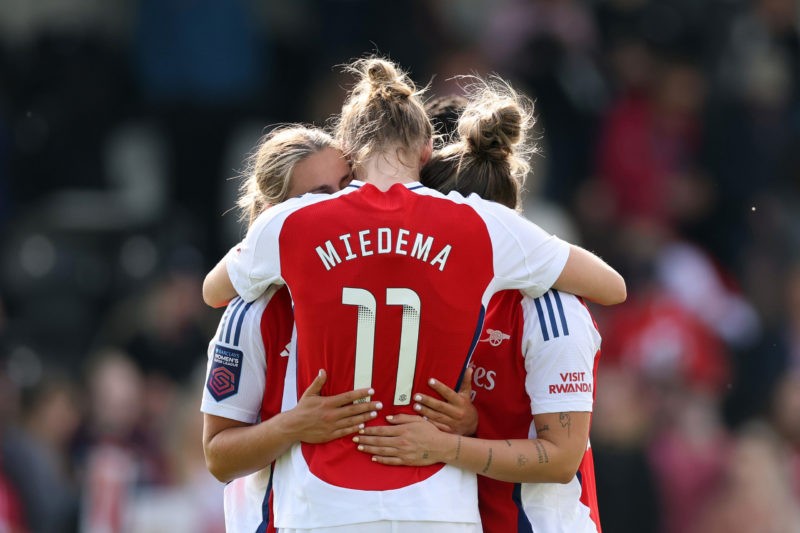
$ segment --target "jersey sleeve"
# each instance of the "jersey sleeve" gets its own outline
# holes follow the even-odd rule
[[[238,297],[234,298],[229,304],[221,320],[215,335],[209,343],[206,379],[201,406],[201,411],[205,413],[252,424],[258,421],[264,393],[266,366],[265,350],[260,327],[261,316],[269,296],[263,296],[254,302],[249,303]]]
[[[553,290],[536,299],[526,298],[522,302],[524,317],[522,349],[526,367],[526,389],[530,397],[532,414],[577,411],[592,411],[594,392],[594,378],[595,358],[599,353],[601,339],[589,312],[579,299],[573,295]]]
[[[533,298],[538,297],[551,288],[563,270],[569,255],[569,244],[555,236],[550,234],[512,210],[499,204],[485,201],[472,194],[467,200],[474,206],[478,208],[490,234],[493,248],[494,264],[494,290],[520,289],[525,295]]]
[[[255,300],[259,295],[263,294],[270,285],[281,283],[280,274],[280,256],[278,242],[280,224],[274,215],[276,208],[272,208],[261,215],[251,227],[243,241],[226,255],[226,263],[228,275],[236,291],[242,299],[248,302]]]

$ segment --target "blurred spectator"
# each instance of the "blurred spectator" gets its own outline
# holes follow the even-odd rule
[[[656,385],[661,397],[658,402],[666,405],[656,415],[661,422],[649,447],[649,459],[655,471],[663,512],[663,520],[661,530],[665,533],[685,533],[698,522],[700,512],[719,482],[724,467],[729,437],[719,414],[719,397],[709,393],[695,390],[677,384],[670,388]]]
[[[141,374],[126,354],[114,350],[108,350],[100,353],[89,361],[87,375],[89,411],[79,449],[79,463],[81,470],[82,492],[80,530],[88,532],[120,532],[128,516],[130,501],[137,488],[162,484],[167,473],[162,452],[159,448],[158,437],[144,432],[141,428],[143,403],[143,384]]]
[[[662,519],[657,483],[646,453],[647,438],[653,426],[657,422],[650,392],[630,370],[610,364],[602,356],[598,376],[597,395],[592,418],[591,444],[595,460],[597,491],[601,523],[604,531],[619,533],[657,533]]]
[[[537,114],[542,122],[536,127],[545,132],[545,154],[548,159],[548,174],[542,177],[541,190],[545,198],[563,202],[570,201],[575,188],[587,175],[591,141],[589,135],[592,130],[595,115],[605,103],[607,90],[596,64],[595,55],[598,45],[597,30],[587,3],[575,0],[541,0],[529,1],[513,0],[497,6],[494,10],[482,42],[492,67],[519,81],[537,102]]]
[[[628,250],[627,274],[630,295],[626,303],[607,310],[602,314],[603,360],[609,363],[622,365],[635,371],[649,383],[676,384],[681,387],[697,388],[721,394],[728,383],[731,369],[727,351],[717,334],[699,318],[685,307],[676,296],[662,285],[656,276],[656,262],[663,250],[666,239],[664,231],[656,226],[642,224],[628,227],[620,236],[621,250]]]
[[[102,331],[98,342],[123,347],[136,363],[147,378],[156,377],[165,383],[180,384],[185,383],[199,361],[203,361],[210,336],[213,332],[213,325],[209,321],[214,313],[203,304],[200,288],[202,283],[199,260],[195,251],[185,247],[182,251],[176,249],[167,267],[139,292],[117,305]]]
[[[761,533],[768,532],[795,533],[800,531],[800,508],[792,493],[789,474],[783,465],[786,461],[785,450],[778,439],[765,427],[756,424],[747,427],[739,435],[732,451],[727,457],[725,478],[718,490],[713,493],[711,502],[703,511],[702,516],[689,531],[700,533]]]
[[[243,0],[220,2],[213,0],[144,0],[139,2],[132,53],[139,87],[143,93],[146,109],[163,123],[170,148],[171,204],[191,213],[204,238],[204,248],[216,254],[226,249],[219,240],[218,224],[209,222],[219,215],[216,200],[222,181],[232,173],[223,167],[224,146],[233,124],[250,109],[261,110],[263,105],[272,103],[269,93],[264,90],[272,80],[271,58],[264,27],[258,26],[253,3]]]
[[[74,385],[63,374],[44,378],[24,394],[22,417],[20,426],[9,431],[3,441],[3,455],[8,461],[6,469],[20,491],[28,526],[32,532],[51,533],[65,533],[77,530],[78,492],[72,460],[72,446],[81,418],[79,400]]]
[[[203,386],[205,366],[201,361],[195,368],[191,385],[184,388],[173,403],[163,436],[165,449],[169,457],[170,481],[168,485],[138,492],[131,503],[128,530],[140,533],[159,533],[163,531],[213,533],[225,532],[223,509],[223,486],[207,471],[201,440],[203,416],[199,408],[200,393],[197,389]]]
[[[634,73],[627,75],[629,83],[642,83],[643,87],[635,86],[623,87],[602,125],[598,143],[597,175],[610,190],[619,220],[624,221],[646,218],[676,228],[707,215],[711,200],[709,187],[698,165],[700,118],[705,92],[703,75],[697,68],[685,61],[663,61],[649,82],[640,82]],[[649,61],[635,55],[645,53],[641,45],[628,44],[634,49],[618,52],[619,61],[638,61],[645,65]],[[637,62],[630,68],[642,68]],[[629,68],[624,62],[619,68]]]

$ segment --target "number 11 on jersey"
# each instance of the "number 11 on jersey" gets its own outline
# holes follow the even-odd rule
[[[403,307],[400,335],[400,344],[394,401],[394,405],[406,405],[410,404],[417,354],[419,332],[421,303],[417,292],[407,288],[386,288],[386,305],[398,305]],[[366,289],[344,287],[342,294],[342,304],[358,306],[356,338],[354,388],[367,388],[372,386],[372,380],[377,302],[375,296]]]

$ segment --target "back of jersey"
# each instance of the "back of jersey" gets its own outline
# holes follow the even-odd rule
[[[297,390],[303,392],[322,368],[329,373],[323,395],[330,395],[361,387],[374,387],[374,398],[385,405],[374,424],[385,424],[384,415],[413,412],[412,393],[428,391],[427,380],[434,377],[455,389],[463,373],[483,314],[482,299],[493,277],[492,243],[485,223],[471,207],[395,184],[386,194],[370,185],[363,185],[360,190],[298,210],[287,217],[280,234],[280,268],[295,303],[295,316],[298,335],[297,354]],[[369,455],[358,452],[349,436],[326,444],[303,444],[303,455],[311,472],[327,483],[344,488],[367,490],[387,490],[405,487],[434,475],[443,465],[424,467],[391,467],[371,462]]]

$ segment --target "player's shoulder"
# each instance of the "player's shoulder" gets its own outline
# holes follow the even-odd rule
[[[243,332],[248,332],[251,327],[260,323],[275,295],[279,288],[271,287],[266,292],[251,302],[247,302],[238,296],[230,301],[223,315],[217,335],[216,342],[231,346],[235,346],[240,343]]]
[[[537,298],[524,297],[522,303],[526,319],[531,329],[540,334],[541,340],[545,342],[557,339],[564,340],[578,334],[584,334],[589,333],[593,336],[598,335],[592,316],[581,298],[569,293],[552,289]]]
[[[282,223],[291,215],[304,209],[322,203],[336,200],[357,190],[359,186],[348,186],[343,189],[333,194],[309,193],[288,199],[263,211],[256,219],[247,233],[254,233],[261,232],[267,227]]]

